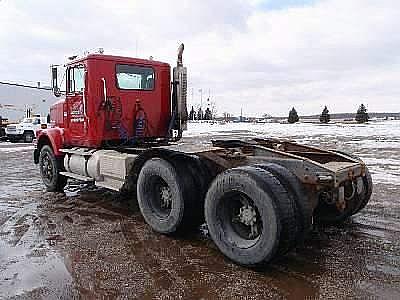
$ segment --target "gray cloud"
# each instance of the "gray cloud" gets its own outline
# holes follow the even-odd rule
[[[398,100],[400,90],[397,80],[400,74],[400,5],[399,1],[339,0],[317,1],[313,4],[277,10],[259,10],[258,1],[249,0],[219,1],[76,1],[55,2],[48,0],[34,1],[8,0],[0,2],[0,79],[12,81],[48,82],[48,65],[63,62],[67,56],[102,47],[109,53],[135,56],[137,46],[139,57],[151,56],[174,64],[178,42],[185,42],[186,48],[184,58],[190,73],[190,85],[195,91],[195,103],[199,102],[198,88],[211,92],[220,112],[227,111],[238,113],[243,106],[246,112],[257,115],[268,113],[285,115],[291,106],[296,106],[301,113],[319,113],[323,105],[328,104],[331,111],[354,111],[360,102],[366,102],[370,110],[380,111],[391,110],[400,111]]]

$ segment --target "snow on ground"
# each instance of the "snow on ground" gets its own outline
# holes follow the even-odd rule
[[[229,138],[229,136],[242,137],[273,137],[278,138],[291,139],[303,144],[312,145],[328,149],[338,149],[359,155],[367,164],[371,172],[375,182],[387,184],[400,185],[400,121],[385,121],[383,122],[374,122],[367,124],[345,124],[341,123],[333,124],[318,124],[304,123],[290,124],[268,123],[228,123],[224,124],[202,123],[188,123],[188,130],[184,132],[184,137],[200,137],[200,140],[218,138]],[[5,142],[0,144],[0,152],[7,153],[33,151],[34,147],[32,144],[16,144]]]
[[[4,142],[5,143],[0,143],[0,152],[9,153],[16,152],[31,151],[34,149],[34,145],[32,144],[23,144],[17,143],[19,144],[14,143]]]
[[[367,124],[346,124],[342,123],[330,124],[323,124],[301,123],[291,124],[269,123],[228,123],[224,124],[202,123],[188,123],[188,130],[183,134],[186,136],[209,135],[218,133],[219,134],[229,134],[233,132],[240,132],[247,131],[273,137],[298,136],[332,135],[350,137],[357,141],[357,138],[374,137],[378,138],[391,137],[393,136],[400,137],[400,121],[386,121]]]
[[[292,139],[300,143],[312,145],[328,149],[338,149],[359,155],[367,164],[370,169],[375,182],[387,184],[400,185],[400,121],[385,121],[383,122],[372,122],[368,124],[345,124],[341,123],[333,124],[318,124],[304,123],[290,124],[268,123],[261,124],[249,123],[230,123],[222,124],[200,123],[190,123],[184,136],[191,137],[199,136],[212,138],[217,135],[218,138],[227,137],[233,134],[245,136],[272,137],[288,139]]]

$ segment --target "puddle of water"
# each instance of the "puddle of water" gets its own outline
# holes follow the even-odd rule
[[[64,259],[43,239],[41,239],[39,231],[35,225],[36,204],[28,205],[21,209],[5,222],[0,227],[2,237],[0,241],[0,288],[2,297],[10,297],[34,295],[47,298],[62,298],[72,292],[73,280],[65,266]]]

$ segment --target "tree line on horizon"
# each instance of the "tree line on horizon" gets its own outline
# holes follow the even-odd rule
[[[363,123],[368,122],[369,118],[368,114],[367,109],[364,104],[361,104],[358,109],[355,115],[355,120],[359,123]],[[325,124],[330,122],[330,115],[327,106],[325,106],[319,118],[320,122]],[[289,111],[288,122],[288,123],[293,124],[299,121],[299,117],[297,112],[295,108],[294,107]]]
[[[216,117],[215,111],[213,112],[208,106],[204,112],[200,106],[197,110],[192,106],[190,111],[188,115],[188,120],[214,120]],[[368,122],[369,118],[369,114],[368,114],[366,106],[362,103],[355,114],[355,120],[359,123],[363,123]],[[330,113],[326,105],[325,105],[322,112],[319,116],[320,123],[329,123],[331,119]],[[292,124],[299,121],[299,115],[294,107],[289,111],[289,115],[287,119],[288,123]],[[224,113],[223,119],[227,120],[232,117],[229,113]],[[273,117],[265,113],[264,117],[268,116],[269,118]]]
[[[213,114],[210,108],[208,106],[204,112],[203,111],[200,106],[196,113],[196,111],[192,105],[190,112],[189,113],[189,120],[213,120]]]

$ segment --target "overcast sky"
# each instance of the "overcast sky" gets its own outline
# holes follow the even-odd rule
[[[69,0],[65,1],[43,0],[0,0],[0,81],[45,84],[49,82],[49,65],[53,63],[64,63],[67,56],[104,47],[105,53],[148,58],[151,54],[155,59],[175,64],[177,48],[180,42],[185,42],[184,62],[189,69],[189,104],[198,104],[200,100],[199,89],[203,89],[203,98],[207,98],[209,89],[220,113],[227,111],[238,115],[242,107],[244,114],[259,115],[266,113],[285,116],[293,105],[300,114],[318,114],[326,104],[331,112],[354,112],[362,101],[370,111],[400,111],[400,0],[272,0],[130,1]],[[195,97],[192,102],[191,88]]]

